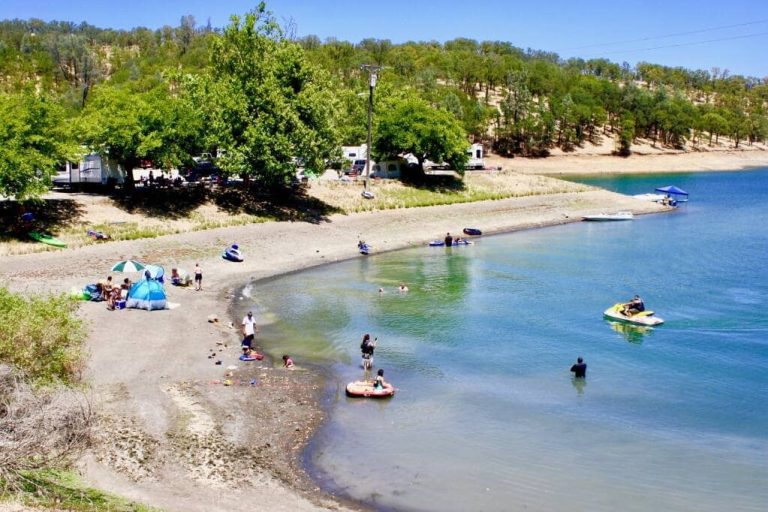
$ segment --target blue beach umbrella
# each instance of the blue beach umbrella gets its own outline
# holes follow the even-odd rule
[[[145,265],[137,261],[133,260],[124,260],[114,264],[110,271],[117,272],[123,272],[128,273],[133,272],[137,272],[141,271],[145,269]]]

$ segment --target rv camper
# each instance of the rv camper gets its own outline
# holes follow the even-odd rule
[[[122,185],[125,179],[125,174],[122,168],[98,154],[93,153],[84,156],[79,163],[75,163],[67,162],[64,169],[53,178],[53,184],[58,187],[79,188]]]
[[[485,165],[483,152],[483,148],[482,144],[476,143],[471,145],[467,152],[469,158],[466,165],[466,170],[481,170],[485,168]]]
[[[404,170],[408,165],[408,162],[404,159],[400,159],[396,160],[389,160],[380,162],[372,165],[372,177],[376,178],[393,179],[401,178]]]

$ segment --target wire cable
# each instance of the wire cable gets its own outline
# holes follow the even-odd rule
[[[610,46],[631,43],[649,41],[657,39],[662,39],[695,34],[726,29],[760,24],[767,23],[768,19],[763,19],[754,21],[736,24],[719,26],[683,32],[634,39],[604,43],[599,43],[575,47],[565,49],[564,51],[576,50],[590,48],[605,46]]]

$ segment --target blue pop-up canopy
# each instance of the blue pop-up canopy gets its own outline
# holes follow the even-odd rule
[[[670,194],[684,196],[689,196],[688,192],[685,191],[675,186],[667,186],[663,187],[655,188],[655,191]]]

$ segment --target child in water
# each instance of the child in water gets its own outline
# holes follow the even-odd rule
[[[374,390],[383,390],[385,386],[386,383],[383,376],[384,375],[384,371],[383,369],[379,369],[377,373],[377,375],[374,381]]]

